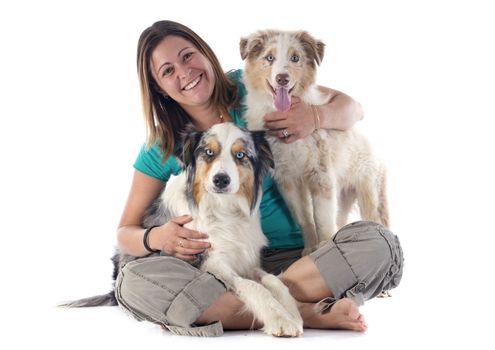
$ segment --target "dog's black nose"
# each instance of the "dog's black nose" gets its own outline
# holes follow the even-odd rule
[[[284,86],[288,84],[290,80],[290,78],[288,74],[282,73],[284,74],[277,74],[276,76],[276,80],[279,85]]]
[[[221,173],[220,174],[216,174],[213,179],[213,182],[216,187],[220,189],[222,189],[226,187],[230,184],[230,178],[227,174]]]

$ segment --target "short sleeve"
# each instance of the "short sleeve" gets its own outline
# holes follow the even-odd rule
[[[147,148],[146,145],[143,145],[133,165],[135,169],[147,175],[163,182],[167,182],[171,175],[177,175],[183,170],[176,158],[172,155],[163,163],[161,159],[161,153],[157,143],[150,148]]]

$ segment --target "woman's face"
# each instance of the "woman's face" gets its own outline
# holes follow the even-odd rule
[[[215,82],[215,78],[212,66],[206,57],[190,42],[180,37],[170,35],[163,39],[157,46],[152,53],[151,60],[151,68],[153,76],[160,87],[168,96],[176,101],[187,111],[197,107],[208,106],[209,100],[212,94]]]

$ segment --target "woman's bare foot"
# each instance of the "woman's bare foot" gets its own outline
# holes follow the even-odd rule
[[[322,314],[316,313],[314,309],[314,304],[308,303],[304,303],[300,304],[300,311],[304,321],[304,326],[308,328],[329,329],[343,329],[363,332],[367,330],[367,325],[363,316],[359,312],[357,304],[351,299],[347,298],[342,298],[334,303],[329,312]]]

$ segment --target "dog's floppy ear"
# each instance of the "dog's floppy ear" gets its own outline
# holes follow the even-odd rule
[[[183,168],[185,168],[191,164],[194,160],[194,152],[197,147],[200,140],[202,136],[202,133],[196,130],[192,124],[188,124],[184,130],[181,134],[182,142],[182,147],[175,148],[175,155],[179,160],[182,164]]]
[[[241,38],[240,43],[240,52],[242,60],[246,59],[248,51],[247,47],[248,43],[248,39],[246,38]]]
[[[273,170],[275,165],[274,163],[273,156],[269,144],[265,137],[265,131],[250,131],[251,136],[255,149],[258,159],[254,163],[255,184],[252,195],[251,208],[251,213],[253,213],[258,201],[261,194],[261,189],[263,184],[264,176],[269,173],[272,168]]]
[[[262,51],[267,37],[265,33],[261,32],[258,32],[253,34],[246,38],[241,38],[240,43],[240,50],[241,58],[244,60],[249,57],[249,58],[253,58],[258,56]]]
[[[265,137],[266,131],[251,131],[252,138],[258,155],[259,155],[260,161],[262,165],[261,169],[260,169],[264,176],[270,169],[274,169],[275,166],[272,152],[269,144]]]
[[[296,34],[302,44],[305,51],[306,55],[311,58],[319,65],[320,65],[323,59],[324,53],[325,45],[322,41],[314,39],[309,33],[305,31],[301,31]]]

